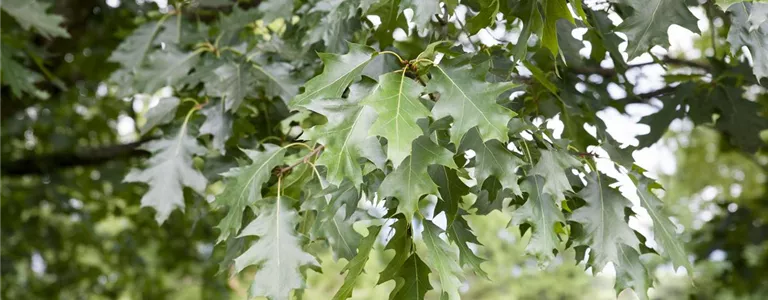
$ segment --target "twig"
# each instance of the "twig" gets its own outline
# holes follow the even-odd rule
[[[294,168],[303,163],[308,163],[310,158],[311,158],[316,155],[322,150],[324,149],[324,145],[320,145],[302,158],[301,160],[289,166],[283,168],[277,169],[276,174],[278,176],[282,176],[293,169]]]

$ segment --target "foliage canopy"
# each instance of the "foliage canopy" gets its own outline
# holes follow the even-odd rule
[[[88,145],[101,147],[92,155],[24,161],[25,154],[3,150],[4,159],[19,160],[4,167],[4,175],[46,174],[62,166],[97,163],[138,153],[149,158],[132,160],[119,191],[142,190],[141,205],[153,209],[158,226],[189,227],[190,205],[216,215],[217,248],[227,248],[220,260],[220,272],[236,274],[248,268],[256,270],[248,295],[287,300],[305,286],[305,269],[319,269],[319,248],[330,248],[334,259],[347,259],[345,282],[334,298],[349,299],[375,242],[383,242],[394,255],[379,276],[379,283],[395,281],[391,299],[421,299],[433,288],[445,299],[459,299],[464,270],[489,278],[477,249],[482,247],[466,218],[508,208],[513,209],[510,225],[532,233],[526,252],[545,265],[565,251],[575,251],[577,259],[597,273],[610,263],[617,269],[616,291],[632,288],[642,300],[653,281],[645,257],[658,255],[692,274],[692,266],[675,224],[655,192],[660,186],[633,162],[632,151],[655,144],[674,120],[684,118],[722,133],[725,147],[751,155],[765,150],[768,131],[768,4],[748,1],[614,0],[609,1],[553,0],[391,0],[227,1],[217,0],[177,1],[162,9],[141,10],[130,22],[114,21],[97,30],[123,29],[91,52],[102,61],[74,68],[94,68],[88,86],[67,86],[42,62],[47,53],[31,42],[37,39],[60,41],[70,37],[62,17],[48,12],[49,4],[41,0],[5,0],[1,9],[17,23],[3,19],[2,72],[4,118],[24,109],[29,98],[50,101],[82,97],[97,101],[142,103],[154,94],[157,101],[135,115],[137,142],[105,147],[114,137],[94,137],[41,150],[48,152]],[[670,25],[701,33],[692,6],[725,23],[720,29],[711,27],[713,50],[705,59],[689,60],[668,55]],[[617,143],[597,113],[609,108],[624,112],[630,104],[659,105],[661,109],[639,121],[651,127],[635,147]],[[594,146],[607,151],[616,168],[632,179],[640,201],[638,208],[619,191],[615,181],[596,168]],[[662,88],[642,92],[632,71],[655,64],[667,69]],[[653,236],[643,236],[630,227],[628,220],[641,208],[651,216]],[[132,108],[122,104],[104,115],[74,110],[100,127],[119,114],[135,114]],[[83,128],[59,129],[53,124],[37,135],[70,136]],[[555,134],[546,124],[554,118],[563,122],[563,134]],[[4,136],[24,132],[23,128],[3,128]],[[622,98],[608,92],[617,86],[627,93]],[[366,235],[353,228],[364,223]]]

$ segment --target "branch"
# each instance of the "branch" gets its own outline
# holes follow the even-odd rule
[[[650,65],[662,64],[675,65],[689,67],[703,70],[710,73],[711,69],[709,65],[694,61],[668,57],[664,57],[659,61],[646,62],[627,66],[627,70],[635,68],[638,68]],[[604,77],[612,77],[618,74],[617,70],[614,68],[609,69],[605,68],[595,68],[585,67],[583,68],[571,68],[571,70],[576,73],[585,75],[594,74],[600,75]]]
[[[666,86],[666,87],[653,91],[645,93],[638,94],[631,96],[625,98],[621,101],[629,103],[643,103],[648,104],[649,100],[653,98],[657,97],[674,92],[677,88],[677,86]]]
[[[155,137],[148,137],[132,143],[120,144],[82,150],[77,150],[73,152],[61,152],[24,158],[8,162],[2,164],[2,174],[11,176],[32,175],[39,175],[52,173],[62,169],[79,166],[90,166],[99,165],[113,160],[146,156],[148,152],[138,149],[138,147],[149,141],[156,139]]]

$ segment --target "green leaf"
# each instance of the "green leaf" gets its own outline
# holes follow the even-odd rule
[[[723,9],[724,11],[728,9],[731,4],[738,3],[752,2],[757,3],[764,3],[768,2],[768,0],[715,0],[715,3]]]
[[[348,86],[360,76],[363,70],[368,63],[372,59],[375,52],[372,48],[366,46],[355,44],[349,44],[349,52],[344,55],[321,53],[319,55],[324,64],[324,71],[319,75],[306,82],[304,92],[293,98],[289,105],[293,108],[304,107],[314,100],[334,98],[340,98]]]
[[[303,46],[308,48],[318,42],[323,41],[327,52],[342,52],[345,48],[345,41],[352,41],[352,36],[355,31],[361,27],[361,23],[358,18],[358,9],[363,6],[361,11],[366,11],[365,7],[358,1],[352,0],[347,1],[329,0],[320,0],[311,9],[307,17],[309,20],[318,20],[310,24],[310,26],[306,29],[307,33],[302,43]],[[369,3],[371,1],[364,0],[363,4]]]
[[[541,12],[539,11],[539,7],[536,0],[526,0],[524,1],[519,1],[513,11],[513,15],[523,23],[523,27],[516,43],[512,50],[512,55],[515,61],[525,61],[525,57],[528,49],[528,42],[532,34],[533,33],[540,34],[543,25]]]
[[[149,185],[149,189],[141,200],[141,207],[153,207],[156,211],[155,218],[158,223],[162,224],[176,207],[184,208],[183,186],[189,187],[200,195],[204,195],[207,183],[207,179],[197,170],[192,165],[192,155],[203,155],[207,150],[198,144],[196,139],[186,134],[186,129],[182,128],[176,138],[156,140],[144,144],[142,148],[151,153],[152,157],[146,163],[150,166],[144,170],[132,169],[125,177],[123,182],[142,182]]]
[[[218,67],[214,72],[218,80],[206,82],[206,92],[210,95],[224,98],[225,104],[226,111],[236,111],[242,103],[245,98],[253,94],[253,88],[256,83],[256,79],[250,67],[241,63],[231,62]]]
[[[381,1],[376,1],[370,8],[367,13],[369,15],[375,15],[380,17],[381,23],[376,28],[374,35],[379,43],[381,48],[385,48],[391,45],[394,40],[393,35],[394,32],[397,28],[408,29],[407,21],[405,17],[401,12],[400,6],[401,6],[400,0],[383,0]]]
[[[272,175],[271,170],[283,163],[285,149],[281,147],[271,144],[264,144],[264,151],[242,150],[252,162],[248,165],[231,169],[222,175],[228,178],[224,191],[216,197],[215,202],[216,204],[228,207],[227,214],[216,227],[221,230],[218,240],[218,242],[226,240],[229,235],[237,233],[242,225],[243,212],[246,207],[253,204],[262,199],[261,189],[263,185]]]
[[[413,16],[412,20],[415,24],[418,29],[422,29],[427,28],[427,26],[430,22],[433,16],[440,13],[440,1],[436,0],[402,0],[400,4],[400,10],[402,11],[410,7],[413,11]]]
[[[668,215],[664,210],[662,201],[653,193],[652,188],[660,187],[657,183],[637,172],[632,172],[630,176],[637,186],[637,194],[640,200],[641,206],[646,209],[653,222],[653,229],[654,237],[657,242],[662,254],[671,259],[675,268],[681,266],[685,267],[689,274],[693,274],[693,268],[688,258],[688,254],[685,248],[676,232],[676,227],[670,220]]]
[[[263,1],[259,4],[258,9],[263,15],[262,21],[266,24],[270,24],[274,20],[280,18],[284,19],[286,22],[290,22],[293,10],[294,5],[294,1],[274,0],[266,0],[268,1]]]
[[[394,300],[420,300],[424,299],[425,293],[433,288],[429,282],[429,266],[425,264],[417,254],[413,253],[403,264],[401,269],[398,270],[398,275],[397,284],[395,288],[391,293],[389,299]]]
[[[695,33],[700,33],[697,24],[698,19],[689,11],[685,1],[673,0],[620,0],[620,3],[631,7],[634,13],[625,19],[616,30],[623,32],[627,35],[628,46],[626,51],[630,60],[646,52],[652,47],[656,45],[666,47],[670,46],[667,34],[669,26],[676,24],[690,30]]]
[[[396,286],[393,292],[390,296],[390,299],[398,299],[392,297],[403,285],[402,277],[407,274],[400,274],[399,271],[403,268],[403,264],[409,259],[413,246],[412,234],[410,222],[400,215],[396,215],[396,221],[391,225],[391,229],[395,233],[386,245],[385,250],[393,250],[394,255],[385,268],[380,273],[377,284],[380,284],[390,280],[396,280]]]
[[[157,22],[152,22],[144,24],[133,31],[132,34],[122,41],[118,47],[113,51],[108,59],[109,61],[118,63],[124,68],[128,70],[135,71],[142,65],[149,52],[152,48],[154,39],[162,29],[165,18]]]
[[[525,252],[535,255],[541,261],[549,262],[554,258],[553,249],[559,249],[558,244],[560,240],[555,230],[556,223],[565,223],[565,218],[552,195],[544,191],[544,186],[545,178],[535,175],[526,177],[522,184],[522,190],[528,194],[526,202],[519,208],[512,213],[511,225],[517,226],[521,224],[526,223],[530,225],[532,230],[531,238]]]
[[[205,122],[200,126],[199,135],[211,134],[212,138],[212,142],[213,148],[219,151],[223,155],[226,153],[225,144],[232,134],[233,118],[224,108],[224,102],[217,102],[206,106],[202,111],[206,118]]]
[[[643,148],[651,146],[662,137],[669,127],[673,120],[680,118],[684,116],[684,106],[682,106],[684,97],[682,97],[678,94],[661,97],[663,105],[662,109],[655,113],[641,118],[638,123],[647,125],[651,128],[648,134],[637,136],[639,143],[638,148]],[[692,89],[687,89],[686,92],[690,93]]]
[[[581,19],[581,21],[589,27],[591,27],[592,26],[588,23],[588,19],[582,3],[583,0],[573,0],[571,3],[576,13]]]
[[[557,35],[557,20],[564,19],[575,25],[575,21],[572,16],[565,0],[542,0],[545,11],[544,15],[545,21],[542,38],[542,45],[548,49],[556,58],[559,50]]]
[[[485,259],[478,257],[470,247],[468,243],[471,243],[480,246],[482,245],[474,234],[464,218],[460,214],[455,220],[447,225],[446,232],[448,239],[454,242],[458,246],[459,252],[459,261],[462,266],[469,266],[475,274],[486,279],[490,279],[488,275],[481,267],[481,263],[485,261]]]
[[[324,116],[329,120],[326,124],[314,127],[307,131],[307,137],[325,146],[316,164],[326,166],[327,170],[326,178],[331,184],[338,185],[346,178],[350,180],[358,187],[362,184],[363,180],[362,166],[358,160],[364,157],[382,169],[386,161],[382,148],[377,138],[367,135],[375,119],[376,115],[372,108],[360,105],[359,100],[368,94],[373,88],[372,84],[360,83],[352,85],[350,95],[347,99],[315,99],[305,107]]]
[[[456,170],[444,166],[436,165],[428,166],[428,172],[433,181],[438,185],[438,189],[441,201],[437,203],[435,215],[440,211],[445,211],[447,222],[447,226],[451,225],[458,215],[459,211],[459,206],[462,202],[462,196],[469,194],[469,187],[464,184],[460,179]]]
[[[40,34],[47,38],[57,37],[70,38],[68,32],[60,24],[65,21],[62,16],[46,13],[51,4],[38,2],[37,0],[3,0],[0,4],[4,10],[18,22],[24,30],[28,30],[33,27]]]
[[[353,224],[361,219],[368,218],[366,213],[357,210],[357,203],[362,196],[348,180],[337,188],[327,189],[309,201],[305,201],[302,205],[302,209],[309,209],[317,211],[317,215],[310,232],[311,240],[325,239],[328,243],[333,251],[334,259],[343,258],[350,260],[355,256],[361,237],[353,228]]]
[[[286,103],[292,99],[297,95],[302,82],[291,75],[291,65],[286,63],[275,62],[262,67],[256,64],[251,65],[259,72],[255,74],[256,78],[260,80],[260,85],[263,86],[268,97],[279,97]]]
[[[177,108],[180,103],[179,99],[175,97],[166,97],[159,100],[158,104],[147,111],[145,116],[146,120],[145,124],[141,128],[140,133],[142,136],[158,125],[166,124],[172,121],[175,116]]]
[[[35,87],[35,83],[43,79],[41,75],[26,67],[13,59],[10,46],[9,48],[5,43],[1,46],[0,53],[0,64],[3,68],[0,68],[0,78],[3,84],[5,84],[9,86],[13,95],[18,98],[22,97],[24,93],[35,95],[41,95],[45,93]]]
[[[768,4],[755,3],[752,7],[748,20],[749,30],[754,31],[761,27],[764,22],[768,21]]]
[[[460,299],[459,290],[462,284],[461,279],[462,272],[461,268],[457,262],[455,250],[450,245],[439,236],[444,231],[429,220],[425,220],[424,224],[423,239],[429,251],[426,262],[437,273],[442,291],[441,295],[441,299]]]
[[[485,81],[488,65],[484,64],[474,67],[467,64],[453,65],[445,64],[437,65],[430,69],[433,76],[427,86],[427,91],[436,91],[440,93],[439,99],[432,110],[435,119],[440,119],[449,116],[453,117],[453,124],[450,130],[451,140],[457,146],[465,133],[476,126],[483,140],[496,139],[504,143],[508,140],[507,131],[507,124],[512,117],[517,114],[495,102],[501,93],[515,86],[513,83],[489,83]]]
[[[472,207],[477,209],[475,213],[477,215],[486,215],[490,213],[494,210],[502,211],[504,199],[513,197],[510,190],[504,189],[496,178],[492,178],[484,182],[482,186],[476,186],[477,190],[477,198]]]
[[[761,115],[762,109],[761,105],[757,102],[743,98],[744,91],[742,87],[724,85],[701,90],[705,93],[697,93],[694,98],[687,102],[690,107],[688,114],[695,124],[711,124],[713,120],[713,115],[717,115],[715,123],[716,128],[723,133],[731,144],[748,153],[754,153],[767,144],[759,139],[761,130],[768,130],[768,119]]]
[[[570,168],[580,167],[582,164],[575,158],[566,152],[554,150],[541,150],[541,157],[531,171],[530,175],[539,175],[546,179],[543,186],[543,192],[552,195],[557,200],[563,200],[565,191],[573,191],[566,175],[566,171]]]
[[[295,227],[298,222],[296,211],[290,207],[291,200],[286,197],[280,197],[261,205],[257,212],[257,216],[237,237],[256,236],[260,238],[244,253],[235,259],[235,269],[238,274],[245,268],[253,265],[258,267],[248,293],[250,298],[264,296],[270,299],[289,299],[291,290],[304,288],[304,281],[300,267],[318,265],[316,259],[311,255],[303,250],[300,239],[296,234]]]
[[[754,10],[764,10],[768,9],[768,4],[752,3],[742,2],[736,5],[732,5],[728,10],[731,16],[732,23],[728,35],[728,42],[731,44],[732,52],[736,53],[741,47],[746,46],[750,51],[752,57],[753,67],[753,72],[758,80],[768,76],[768,33],[768,23],[762,23],[757,29],[753,30],[753,24],[749,21]]]
[[[492,176],[496,177],[505,189],[509,189],[517,195],[521,195],[518,180],[517,170],[524,162],[512,152],[501,142],[495,139],[484,142],[475,128],[469,131],[464,137],[461,143],[460,153],[469,149],[475,151],[475,169],[474,176],[477,180],[477,185],[482,186],[486,179]]]
[[[198,61],[200,52],[198,51],[184,53],[170,46],[166,49],[156,51],[150,54],[145,64],[136,73],[137,89],[145,93],[153,93],[159,89],[168,86],[176,86],[190,71]]]
[[[220,15],[217,19],[217,26],[219,31],[217,40],[227,43],[229,42],[249,25],[262,17],[260,10],[256,8],[242,9],[237,5],[233,5],[230,13],[226,15],[220,11]]]
[[[342,285],[333,297],[333,300],[343,300],[351,297],[358,278],[363,272],[366,264],[370,257],[371,252],[376,242],[381,230],[381,226],[373,226],[368,228],[369,233],[360,243],[357,249],[357,254],[347,264],[341,272],[348,271],[346,276]]]
[[[418,207],[418,202],[424,194],[438,194],[438,187],[430,178],[428,172],[428,166],[434,164],[439,164],[453,168],[457,168],[452,158],[453,154],[448,150],[437,145],[425,136],[417,138],[413,143],[413,151],[412,155],[405,159],[401,165],[386,177],[379,188],[378,193],[381,198],[393,197],[397,198],[398,202],[397,211],[404,214],[407,220],[411,220]]]
[[[579,192],[578,196],[585,200],[586,204],[573,212],[571,219],[583,225],[585,235],[579,238],[579,242],[590,247],[590,257],[594,259],[592,265],[595,271],[599,272],[609,261],[618,265],[620,261],[620,248],[622,244],[636,249],[639,241],[625,220],[625,209],[631,205],[630,201],[623,197],[619,191],[608,186],[615,181],[594,171],[586,176],[587,186]]]
[[[474,16],[467,20],[467,29],[469,33],[474,35],[482,29],[494,24],[499,10],[499,0],[478,0],[479,9],[478,14]]]
[[[647,292],[650,287],[651,283],[649,272],[642,263],[637,250],[627,245],[622,244],[618,246],[619,260],[616,264],[616,288],[619,292],[627,288],[632,288],[640,300],[647,300],[648,298]]]
[[[424,132],[417,123],[418,119],[430,117],[429,110],[420,102],[419,98],[424,88],[413,80],[405,76],[404,72],[392,72],[380,76],[378,85],[371,94],[363,100],[363,104],[373,107],[378,115],[370,130],[371,134],[387,138],[387,156],[396,168],[412,152],[411,143]]]

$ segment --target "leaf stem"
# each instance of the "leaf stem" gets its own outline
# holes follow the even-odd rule
[[[181,127],[178,138],[176,147],[175,154],[178,155],[180,151],[183,139],[185,137],[187,129],[188,123],[190,119],[194,112],[202,108],[202,107],[198,102],[193,99],[189,98],[187,98],[183,100],[186,102],[191,99],[192,101],[196,103],[196,105],[191,108],[188,112]]]
[[[304,147],[311,151],[314,150],[310,146],[304,143],[299,142],[296,142],[283,146],[284,150],[285,149],[289,148],[293,146],[299,146]]]
[[[389,54],[393,55],[398,59],[401,64],[406,64],[409,62],[406,60],[402,59],[402,57],[396,53],[392,51],[381,51],[377,53],[380,54]]]
[[[410,64],[415,64],[421,62],[425,62],[429,63],[433,65],[436,65],[436,63],[432,60],[425,58],[418,58],[413,60],[412,61],[411,59]]]

